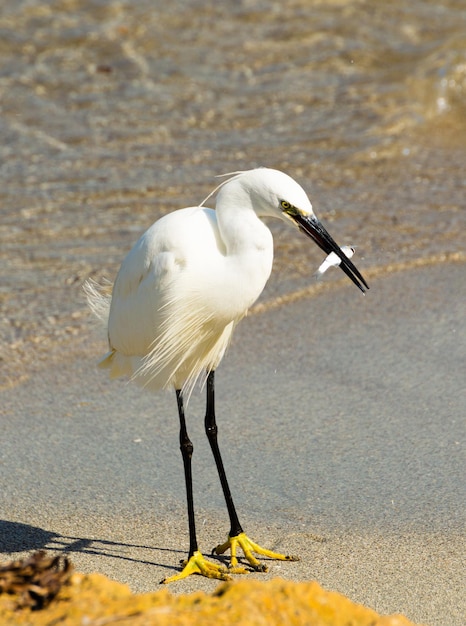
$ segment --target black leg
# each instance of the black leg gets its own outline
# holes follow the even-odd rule
[[[218,430],[215,415],[214,380],[214,371],[210,371],[208,375],[206,387],[207,387],[206,415],[205,418],[205,429],[212,451],[216,464],[226,503],[231,525],[230,536],[235,537],[243,532],[242,528],[239,522],[238,518],[229,487],[224,468],[223,463],[218,445],[217,436]]]
[[[178,406],[180,425],[180,445],[184,466],[187,500],[190,545],[189,550],[189,558],[198,550],[196,534],[193,496],[192,475],[191,462],[193,450],[193,446],[187,432],[186,425],[182,393],[180,390],[176,390],[176,394]]]

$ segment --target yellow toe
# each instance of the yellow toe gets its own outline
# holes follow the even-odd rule
[[[225,566],[212,563],[206,560],[204,556],[197,550],[188,560],[184,562],[182,571],[170,577],[163,579],[161,583],[166,584],[183,579],[193,574],[201,575],[210,578],[221,580],[229,580],[232,578],[228,575],[228,571]]]
[[[239,566],[236,554],[238,547],[242,550],[246,559],[255,571],[267,572],[267,566],[256,559],[253,553],[265,556],[271,559],[293,561],[298,561],[300,557],[281,554],[263,548],[254,542],[243,532],[234,537],[229,537],[227,542],[216,547],[213,551],[217,554],[222,554],[229,549],[231,553],[231,562],[229,570],[233,573],[246,573],[245,569]]]

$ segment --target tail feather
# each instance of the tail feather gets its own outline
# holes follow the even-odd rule
[[[108,322],[110,308],[112,297],[112,283],[107,280],[101,284],[91,279],[87,279],[83,285],[83,289],[85,293],[89,307],[96,318],[105,323]]]

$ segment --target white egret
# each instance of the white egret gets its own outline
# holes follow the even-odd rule
[[[181,579],[193,573],[221,579],[229,579],[228,572],[242,573],[247,570],[238,566],[237,551],[240,547],[251,567],[260,572],[267,568],[257,560],[253,552],[274,559],[293,560],[297,558],[272,552],[257,545],[244,533],[234,506],[218,445],[214,401],[214,373],[225,352],[235,327],[261,293],[271,272],[273,256],[272,234],[261,218],[277,217],[295,225],[328,254],[334,252],[341,261],[341,268],[363,293],[368,286],[363,277],[317,219],[305,191],[291,177],[277,170],[260,168],[237,173],[219,186],[215,210],[201,206],[182,209],[163,216],[142,235],[124,260],[116,278],[111,296],[88,281],[86,288],[90,307],[101,317],[107,320],[109,351],[100,362],[100,366],[108,369],[112,377],[125,375],[148,389],[175,388],[180,424],[180,444],[185,474],[189,530],[189,555],[181,572],[161,582],[169,582]],[[198,379],[206,383],[207,400],[206,404],[205,429],[214,456],[230,519],[230,530],[227,542],[214,548],[218,555],[231,550],[230,568],[207,561],[199,550],[196,536],[191,467],[193,448],[187,432],[184,405]]]
[[[320,280],[325,272],[331,267],[338,267],[341,263],[341,259],[335,252],[331,252],[324,260],[317,270],[314,275],[318,281]],[[350,246],[343,246],[339,249],[349,258],[352,258],[355,252],[355,248]]]

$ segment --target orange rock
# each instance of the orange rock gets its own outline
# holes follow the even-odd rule
[[[201,624],[205,626],[229,626],[234,623],[246,626],[271,626],[275,625],[300,626],[414,626],[404,616],[379,616],[372,610],[352,602],[340,594],[323,590],[317,582],[304,582],[296,583],[278,579],[266,582],[241,580],[221,584],[211,596],[201,592],[183,596],[174,596],[166,589],[142,595],[133,595],[127,586],[110,580],[99,574],[73,574],[69,584],[62,588],[53,602],[45,610],[31,611],[28,607],[15,611],[12,597],[5,594],[0,595],[0,621],[1,625],[30,626],[50,626],[55,623],[64,626],[81,626],[85,624],[111,624],[115,622],[120,626],[179,626]]]

